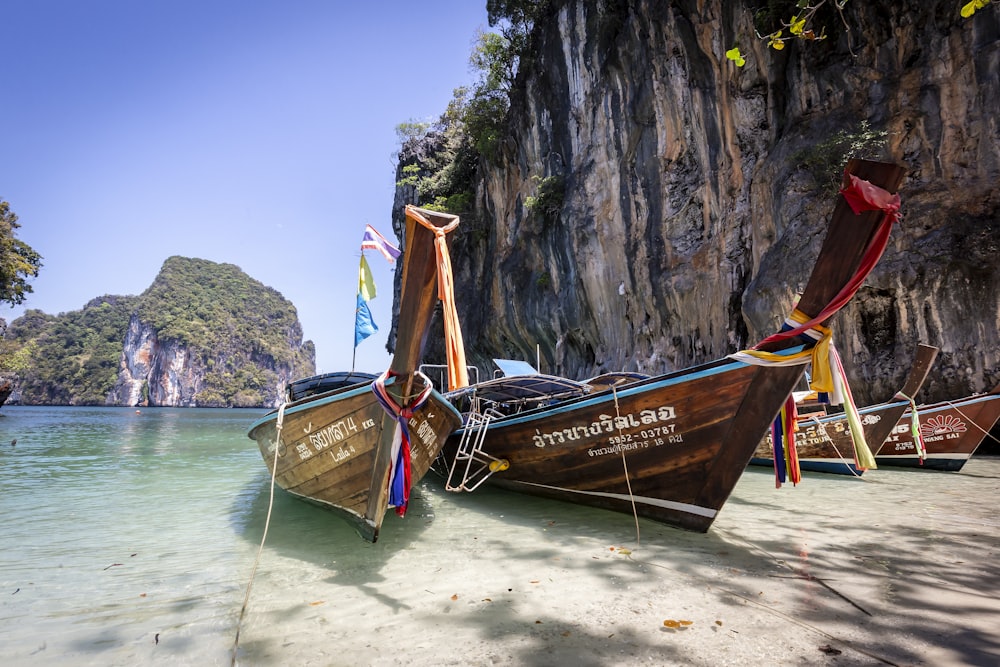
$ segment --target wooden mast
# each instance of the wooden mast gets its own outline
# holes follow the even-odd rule
[[[428,334],[437,296],[437,263],[435,245],[435,233],[419,222],[418,216],[438,229],[452,227],[458,223],[458,216],[407,205],[405,214],[404,255],[403,271],[395,350],[390,367],[391,372],[400,375],[412,375],[419,365]]]

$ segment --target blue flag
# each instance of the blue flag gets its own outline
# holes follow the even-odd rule
[[[372,311],[368,309],[368,303],[359,293],[358,298],[358,308],[355,312],[354,319],[354,347],[357,347],[359,343],[369,336],[379,330],[372,318]]]
[[[378,330],[373,320],[368,304],[364,299],[360,293],[357,298],[355,340],[355,347],[366,338],[373,334]]]

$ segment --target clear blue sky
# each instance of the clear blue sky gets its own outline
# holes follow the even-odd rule
[[[52,314],[80,309],[91,298],[105,294],[137,295],[147,288],[168,256],[179,255],[233,264],[295,303],[306,337],[316,343],[318,370],[328,372],[351,368],[359,247],[366,222],[393,240],[390,216],[393,197],[397,123],[435,119],[444,111],[454,89],[475,79],[467,64],[477,30],[488,30],[484,0],[457,0],[353,2],[328,0],[18,0],[5,2],[0,13],[0,138],[0,196],[19,217],[18,237],[43,255],[43,267],[25,304],[16,308],[0,307],[0,316],[10,322],[31,307]],[[378,253],[368,252],[379,294],[370,304],[379,332],[358,346],[358,369],[379,372],[388,366],[385,339],[391,324],[392,269]]]

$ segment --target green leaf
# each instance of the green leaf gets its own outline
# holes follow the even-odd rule
[[[741,67],[745,64],[745,60],[738,47],[734,47],[726,52],[726,57],[730,60],[734,61],[737,66]]]

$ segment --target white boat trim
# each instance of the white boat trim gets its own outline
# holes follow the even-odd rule
[[[641,496],[632,496],[625,494],[579,490],[522,481],[518,480],[515,484],[549,489],[562,492],[609,498],[629,502],[633,501],[640,503],[709,518],[713,518],[718,514],[717,510],[690,504]]]

